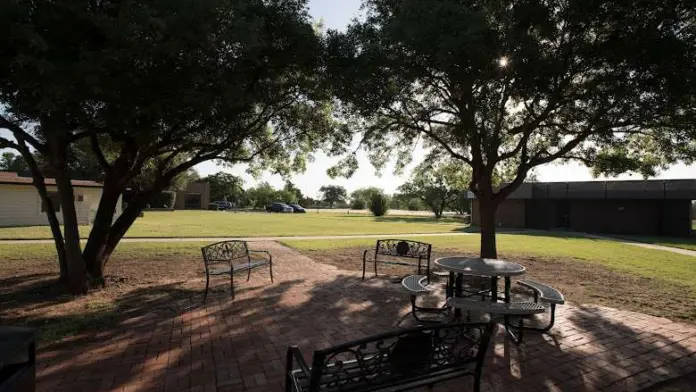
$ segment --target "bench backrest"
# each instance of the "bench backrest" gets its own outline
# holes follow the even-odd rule
[[[429,260],[430,258],[432,246],[431,244],[415,241],[395,239],[384,239],[376,241],[375,255],[380,255],[396,257],[414,258],[415,259]]]
[[[208,245],[201,248],[204,261],[206,267],[213,264],[230,264],[237,259],[244,259],[247,263],[249,260],[249,256],[247,243],[245,241],[233,240],[224,241]]]
[[[310,392],[326,390],[357,391],[366,391],[425,380],[468,369],[473,373],[480,372],[490,339],[496,325],[494,321],[489,323],[462,323],[427,326],[396,331],[355,341],[338,346],[314,352],[309,388]]]

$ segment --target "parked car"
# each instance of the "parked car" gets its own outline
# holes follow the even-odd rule
[[[301,206],[297,204],[290,204],[288,205],[292,208],[294,213],[306,213],[306,210]]]
[[[215,201],[211,203],[217,205],[219,210],[229,210],[234,208],[232,207],[234,207],[232,203],[228,201]]]
[[[269,212],[290,213],[294,212],[293,211],[293,208],[283,203],[278,202],[274,203],[270,204],[272,205],[266,207],[266,210]]]
[[[224,210],[217,204],[211,201],[208,206],[208,210],[217,211]]]

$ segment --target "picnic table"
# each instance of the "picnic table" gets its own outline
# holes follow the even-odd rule
[[[461,296],[462,288],[462,279],[463,275],[467,275],[481,277],[489,277],[491,280],[491,299],[494,303],[498,301],[498,281],[500,277],[504,277],[504,302],[510,303],[511,277],[524,274],[527,269],[523,266],[516,263],[498,259],[480,258],[473,258],[461,256],[451,256],[436,259],[435,264],[445,270],[450,271],[450,279],[454,279],[455,291],[455,296]],[[457,274],[456,278],[452,275]]]

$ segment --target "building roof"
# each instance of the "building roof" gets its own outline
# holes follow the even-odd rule
[[[33,185],[33,178],[27,177],[20,177],[17,173],[2,171],[0,171],[0,184],[28,185]],[[71,182],[74,187],[96,187],[100,188],[104,186],[101,183],[93,181],[85,180],[72,180]],[[45,178],[45,185],[56,185],[55,179],[49,178]]]
[[[677,180],[644,180],[610,181],[559,182],[537,183],[524,183],[507,198],[514,199],[647,199],[696,200],[696,179],[679,179]]]

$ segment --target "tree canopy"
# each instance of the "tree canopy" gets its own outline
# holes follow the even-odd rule
[[[36,186],[45,203],[61,266],[61,278],[73,292],[85,292],[88,279],[102,281],[104,265],[122,237],[152,197],[171,186],[174,180],[199,163],[211,160],[232,164],[246,162],[254,169],[264,167],[281,174],[304,169],[307,155],[318,148],[336,148],[346,137],[333,137],[338,130],[321,85],[321,42],[308,15],[305,0],[266,1],[262,0],[144,1],[60,2],[12,0],[0,3],[0,45],[4,48],[0,72],[0,103],[6,111],[0,117],[0,127],[10,131],[15,140],[0,137],[0,148],[14,148],[26,159]],[[87,244],[81,248],[68,167],[79,143],[85,143],[98,164],[104,189]],[[62,231],[44,185],[44,177],[55,177],[62,201],[61,210],[65,224]],[[113,220],[118,199],[130,186],[134,195],[121,215]],[[40,155],[48,165],[38,165],[35,158]],[[142,174],[146,174],[136,185],[132,181]]]
[[[325,185],[320,188],[320,192],[322,195],[322,200],[330,204],[330,207],[333,208],[334,204],[340,202],[345,202],[347,198],[347,192],[345,188],[341,186],[333,185]]]
[[[470,170],[459,164],[450,160],[449,161],[437,163],[433,165],[431,162],[425,162],[417,167],[415,169],[410,180],[398,188],[401,193],[415,197],[422,201],[435,215],[436,219],[440,218],[446,209],[454,209],[461,194],[466,192],[470,179]]]
[[[450,0],[427,2],[416,0],[365,0],[366,18],[354,21],[345,32],[328,31],[327,65],[335,95],[344,103],[343,112],[363,133],[362,144],[370,149],[374,164],[383,165],[390,153],[397,156],[400,168],[408,162],[415,144],[425,139],[431,161],[446,155],[471,168],[469,188],[479,200],[482,215],[481,255],[487,257],[496,257],[494,222],[498,205],[523,182],[532,168],[558,160],[577,159],[601,172],[637,171],[649,174],[663,163],[696,158],[694,114],[696,110],[696,17],[693,2],[686,0],[649,0],[637,2],[619,2],[608,0],[552,0],[548,1]],[[497,172],[512,176],[510,182],[499,188],[493,183]],[[356,160],[350,155],[342,163],[349,173]]]
[[[222,172],[217,172],[202,179],[210,185],[210,201],[216,201],[221,200],[233,202],[237,207],[241,206],[244,196],[244,191],[243,187],[244,183],[243,179],[230,173]]]

